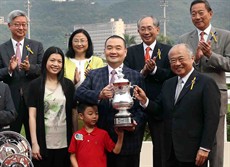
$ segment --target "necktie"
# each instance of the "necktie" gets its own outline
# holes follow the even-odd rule
[[[18,65],[20,65],[21,61],[21,54],[20,49],[20,45],[19,41],[16,45],[16,56],[18,60]]]
[[[183,87],[182,83],[183,85],[183,80],[180,78],[178,81],[176,89],[175,98],[175,104],[177,100]]]
[[[201,42],[205,41],[204,38],[205,32],[202,31],[200,34],[200,41],[203,41]]]
[[[146,49],[145,57],[145,61],[149,60],[150,58],[150,53],[148,52],[152,49],[149,47],[148,47]]]
[[[110,84],[113,84],[115,80],[115,76],[116,72],[117,71],[113,70],[112,69],[111,74]]]

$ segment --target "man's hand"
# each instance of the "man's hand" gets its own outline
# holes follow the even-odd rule
[[[198,46],[196,51],[195,58],[195,62],[198,63],[201,58],[201,56],[202,58],[204,54],[203,53],[200,47]]]
[[[144,66],[144,67],[141,71],[142,75],[145,76],[147,76],[150,72],[151,74],[154,69],[156,65],[156,61],[155,63],[156,59],[156,57],[155,57],[152,59],[147,60],[145,65]]]
[[[209,154],[209,152],[199,149],[197,153],[196,158],[195,164],[198,166],[202,166],[207,159]]]
[[[99,95],[99,100],[104,99],[111,99],[112,98],[114,94],[114,90],[112,85],[108,84],[110,85],[108,85],[102,89]]]
[[[9,62],[8,71],[11,73],[15,70],[18,65],[18,59],[15,55],[13,56],[12,56]]]
[[[145,93],[140,87],[136,86],[135,86],[134,90],[134,94],[135,98],[139,100],[142,105],[144,105],[147,101],[147,97]]]
[[[29,57],[27,55],[25,59],[20,65],[20,69],[25,71],[29,71],[30,67]]]
[[[200,41],[198,45],[198,46],[201,50],[203,53],[203,55],[207,57],[208,58],[210,58],[211,54],[212,54],[211,41],[206,42],[202,41]]]

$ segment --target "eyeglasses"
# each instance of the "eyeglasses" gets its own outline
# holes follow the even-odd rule
[[[86,44],[88,41],[84,39],[80,39],[82,40],[73,40],[74,43]]]
[[[18,23],[14,23],[13,26],[17,27],[15,28],[20,28],[22,25],[23,28],[27,28],[28,24],[26,23],[20,23],[22,24]]]
[[[153,26],[150,26],[146,27],[140,27],[139,30],[142,34],[143,33],[147,31],[149,32],[153,30],[155,28]]]
[[[177,57],[179,58],[175,58],[169,59],[169,62],[172,64],[176,64],[178,60],[180,63],[181,63],[185,61],[187,59],[184,57]]]

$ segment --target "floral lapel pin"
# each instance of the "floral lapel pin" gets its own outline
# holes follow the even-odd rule
[[[191,82],[190,90],[192,90],[194,86],[196,79],[196,78],[195,76]]]
[[[28,46],[30,45],[26,45],[26,47],[27,51],[31,53],[32,54],[34,54],[30,47]]]
[[[157,55],[160,61],[161,57],[161,50],[159,49],[158,48]]]
[[[210,32],[211,34],[211,39],[210,37],[211,42],[213,39],[216,44],[217,42],[217,33],[216,32],[212,33],[214,32]]]

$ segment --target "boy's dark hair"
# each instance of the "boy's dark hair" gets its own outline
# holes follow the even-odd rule
[[[83,102],[85,103],[80,102],[79,104],[78,102],[77,109],[78,113],[84,113],[84,112],[87,107],[93,107],[98,105],[94,104],[88,103]]]

